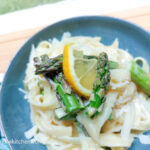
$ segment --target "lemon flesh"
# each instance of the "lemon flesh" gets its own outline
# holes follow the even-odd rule
[[[88,97],[92,93],[92,89],[94,81],[96,78],[96,68],[97,60],[95,59],[88,59],[83,57],[83,52],[76,49],[72,46],[67,46],[69,45],[65,46],[63,56],[63,68],[64,74],[68,82],[77,93],[83,96]]]

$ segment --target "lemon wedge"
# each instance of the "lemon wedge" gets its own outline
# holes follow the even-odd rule
[[[96,68],[97,60],[95,59],[88,59],[84,58],[83,53],[82,51],[76,50],[74,46],[72,45],[66,45],[64,46],[63,57],[63,71],[66,79],[71,86],[76,92],[82,96],[88,97],[91,95],[92,91],[93,84],[96,77]]]

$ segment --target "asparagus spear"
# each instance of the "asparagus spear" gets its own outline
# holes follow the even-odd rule
[[[145,73],[141,67],[133,61],[131,63],[131,67],[130,71],[131,75],[131,79],[143,90],[146,94],[150,95],[150,76],[146,73]]]
[[[54,58],[50,58],[46,55],[42,55],[41,58],[37,57],[34,58],[34,64],[36,68],[36,69],[35,73],[38,74],[50,72],[52,75],[53,77],[55,74],[59,74],[57,73],[62,72],[62,65],[63,59],[63,55],[58,55],[58,56]],[[113,61],[109,61],[109,65],[110,69],[117,69],[119,67],[118,63]],[[98,59],[98,57],[96,56],[88,56],[84,55],[84,58],[91,59]]]
[[[96,74],[96,80],[94,81],[93,88],[93,92],[90,97],[90,102],[87,108],[86,109],[86,113],[89,117],[93,117],[97,114],[102,110],[103,104],[105,100],[105,93],[108,89],[109,84],[110,80],[110,76],[109,67],[108,58],[107,54],[103,52],[103,53],[100,54],[98,58]]]
[[[63,59],[62,55],[58,55],[58,56],[53,58],[49,58],[48,55],[43,55],[39,58],[40,57],[34,57],[34,64],[36,68],[35,74],[38,74],[51,72],[51,74],[59,74],[57,73],[62,72],[62,65]]]
[[[66,81],[63,76],[62,73],[59,73],[53,80],[48,77],[48,74],[47,74],[43,76],[47,79],[51,86],[56,92],[56,96],[58,100],[60,103],[61,107],[56,109],[55,111],[55,115],[58,120],[75,120],[76,118],[76,113],[84,109],[83,105],[79,97],[73,92],[71,88]]]
[[[56,93],[57,97],[60,101],[63,106],[63,107],[66,112],[66,113],[70,113],[72,114],[76,113],[80,111],[84,108],[82,103],[80,99],[77,95],[77,94],[74,93],[72,89],[68,84],[64,78],[63,74],[61,73],[59,73],[54,80],[54,81],[57,85],[56,88]]]
[[[84,109],[84,107],[80,98],[76,93],[74,93],[72,89],[68,84],[64,78],[64,75],[61,73],[57,74],[56,76],[55,78],[54,76],[52,80],[49,76],[49,74],[44,74],[44,76],[48,81],[52,87],[56,92],[56,96],[59,102],[60,102],[61,108],[57,108],[55,111],[55,115],[57,119],[62,120],[75,120],[76,116],[76,113]]]

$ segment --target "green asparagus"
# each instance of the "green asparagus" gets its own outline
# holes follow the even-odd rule
[[[63,106],[64,110],[68,113],[76,113],[82,110],[84,107],[82,103],[80,98],[79,98],[77,94],[74,93],[72,89],[68,84],[64,78],[63,74],[61,73],[59,73],[54,80],[54,82],[55,82],[57,86],[56,87],[56,94],[59,101],[60,99],[60,101]]]
[[[137,64],[135,63],[137,62],[132,61],[131,63],[131,67],[130,71],[131,75],[131,79],[143,90],[146,94],[150,95],[150,75],[149,75],[143,71],[143,69]]]
[[[93,117],[97,115],[102,109],[105,99],[105,93],[108,89],[109,84],[110,80],[110,76],[109,67],[108,58],[107,54],[103,52],[102,54],[101,52],[98,58],[96,72],[96,80],[94,81],[93,88],[93,92],[90,97],[90,102],[87,108],[86,109],[86,114],[90,117],[92,118]]]
[[[60,73],[58,72],[62,72],[62,65],[63,59],[62,55],[58,55],[58,56],[53,58],[49,58],[48,55],[43,55],[39,58],[40,57],[34,57],[34,64],[36,68],[35,74],[42,74],[50,72],[54,75]]]

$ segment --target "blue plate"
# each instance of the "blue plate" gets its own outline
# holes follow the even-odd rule
[[[127,49],[134,56],[141,56],[147,59],[150,65],[150,33],[149,33],[137,26],[131,23],[122,20],[109,17],[90,16],[88,17],[81,17],[68,19],[49,26],[36,34],[30,39],[26,42],[18,52],[12,61],[5,75],[4,81],[2,85],[0,100],[1,121],[2,121],[4,131],[9,141],[13,142],[13,140],[25,140],[24,132],[31,128],[32,124],[30,118],[30,109],[29,104],[24,98],[24,94],[18,91],[18,88],[23,88],[23,80],[25,76],[25,70],[27,65],[32,43],[36,46],[40,41],[55,37],[60,39],[63,33],[68,31],[74,36],[78,35],[89,36],[102,36],[102,43],[107,45],[112,43],[116,37],[119,39],[120,48]],[[12,143],[11,146],[13,150],[33,150],[31,149],[40,150],[46,150],[46,146],[39,144],[18,144]],[[150,150],[150,145],[142,145],[137,138],[129,149],[132,150]],[[150,134],[148,132],[145,134]]]

